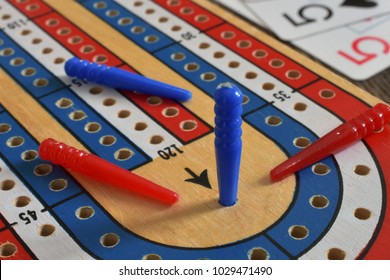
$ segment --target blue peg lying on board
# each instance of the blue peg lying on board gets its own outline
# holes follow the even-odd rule
[[[65,66],[65,71],[68,76],[93,82],[110,87],[119,89],[135,91],[140,93],[144,93],[166,98],[175,99],[179,101],[188,101],[192,96],[190,91],[151,79],[125,70],[114,67],[110,67],[103,64],[98,64],[74,57],[66,61]]]
[[[219,194],[219,201],[222,206],[231,206],[235,204],[237,200],[238,187],[240,163],[241,159],[242,143],[241,137],[242,133],[241,125],[243,121],[241,120],[243,95],[239,89],[230,83],[223,83],[218,86],[215,95],[215,145]]]

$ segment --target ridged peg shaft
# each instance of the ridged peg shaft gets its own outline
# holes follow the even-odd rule
[[[301,151],[271,170],[270,174],[271,180],[276,181],[280,180],[328,156],[336,153],[364,138],[371,135],[375,132],[382,130],[386,124],[390,122],[390,106],[386,105],[382,103],[378,103],[377,105],[347,122],[342,124],[325,135]]]
[[[67,145],[50,138],[48,138],[40,144],[38,152],[41,158],[92,178],[103,183],[122,188],[159,201],[170,204],[176,203],[179,198],[178,194],[172,191],[162,187],[112,163],[94,155]]]
[[[235,204],[237,200],[238,186],[240,168],[242,145],[241,135],[242,131],[241,127],[242,123],[241,114],[242,116],[242,107],[243,95],[239,89],[230,83],[223,83],[218,86],[215,95],[215,105],[214,109],[215,113],[215,144],[217,172],[219,191],[219,201],[222,206],[231,206]]]
[[[84,80],[93,82],[110,87],[119,89],[135,91],[139,93],[144,93],[162,97],[184,101],[191,99],[192,95],[190,91],[158,81],[118,68],[109,66],[102,64],[98,64],[77,58],[72,58],[65,62],[65,71],[68,76]]]

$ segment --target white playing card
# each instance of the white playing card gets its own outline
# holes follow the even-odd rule
[[[248,8],[242,0],[214,0],[217,2],[230,9],[245,18],[254,23],[258,24],[263,27],[266,27],[264,21],[262,20],[250,10]],[[268,0],[258,0],[259,2],[266,1]]]
[[[273,0],[275,1],[256,2],[250,1],[246,3],[267,25],[271,29],[282,39],[287,40],[297,39],[306,36],[359,21],[369,17],[382,15],[390,11],[390,0],[293,0]]]
[[[390,67],[390,15],[387,15],[340,28],[319,34],[314,36],[293,41],[294,44],[308,53],[319,59],[326,64],[334,68],[345,75],[355,80],[364,80],[369,78],[387,68]]]

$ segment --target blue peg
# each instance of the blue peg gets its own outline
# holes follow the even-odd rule
[[[103,64],[98,64],[94,63],[74,57],[65,62],[65,71],[68,76],[93,82],[114,88],[135,91],[141,93],[145,93],[157,96],[174,99],[181,101],[188,101],[192,96],[190,91],[167,84],[117,68],[108,66]]]
[[[243,95],[239,89],[230,83],[223,83],[218,86],[215,95],[215,105],[214,109],[215,113],[215,145],[219,194],[219,201],[222,206],[231,206],[235,204],[237,199],[238,185],[242,146],[241,136],[242,132],[241,126],[242,122],[241,116],[242,112],[242,105]]]

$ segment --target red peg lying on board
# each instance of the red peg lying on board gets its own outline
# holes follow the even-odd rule
[[[278,181],[328,156],[336,153],[342,150],[360,140],[382,129],[386,124],[390,122],[390,106],[380,103],[372,108],[347,122],[342,124],[319,139],[306,148],[271,170],[270,175],[272,181]]]
[[[178,194],[172,191],[162,187],[112,163],[94,155],[67,145],[50,138],[48,138],[41,143],[38,151],[41,158],[52,162],[74,171],[90,177],[98,181],[124,189],[126,189],[168,204],[173,204],[177,202],[179,198]]]

